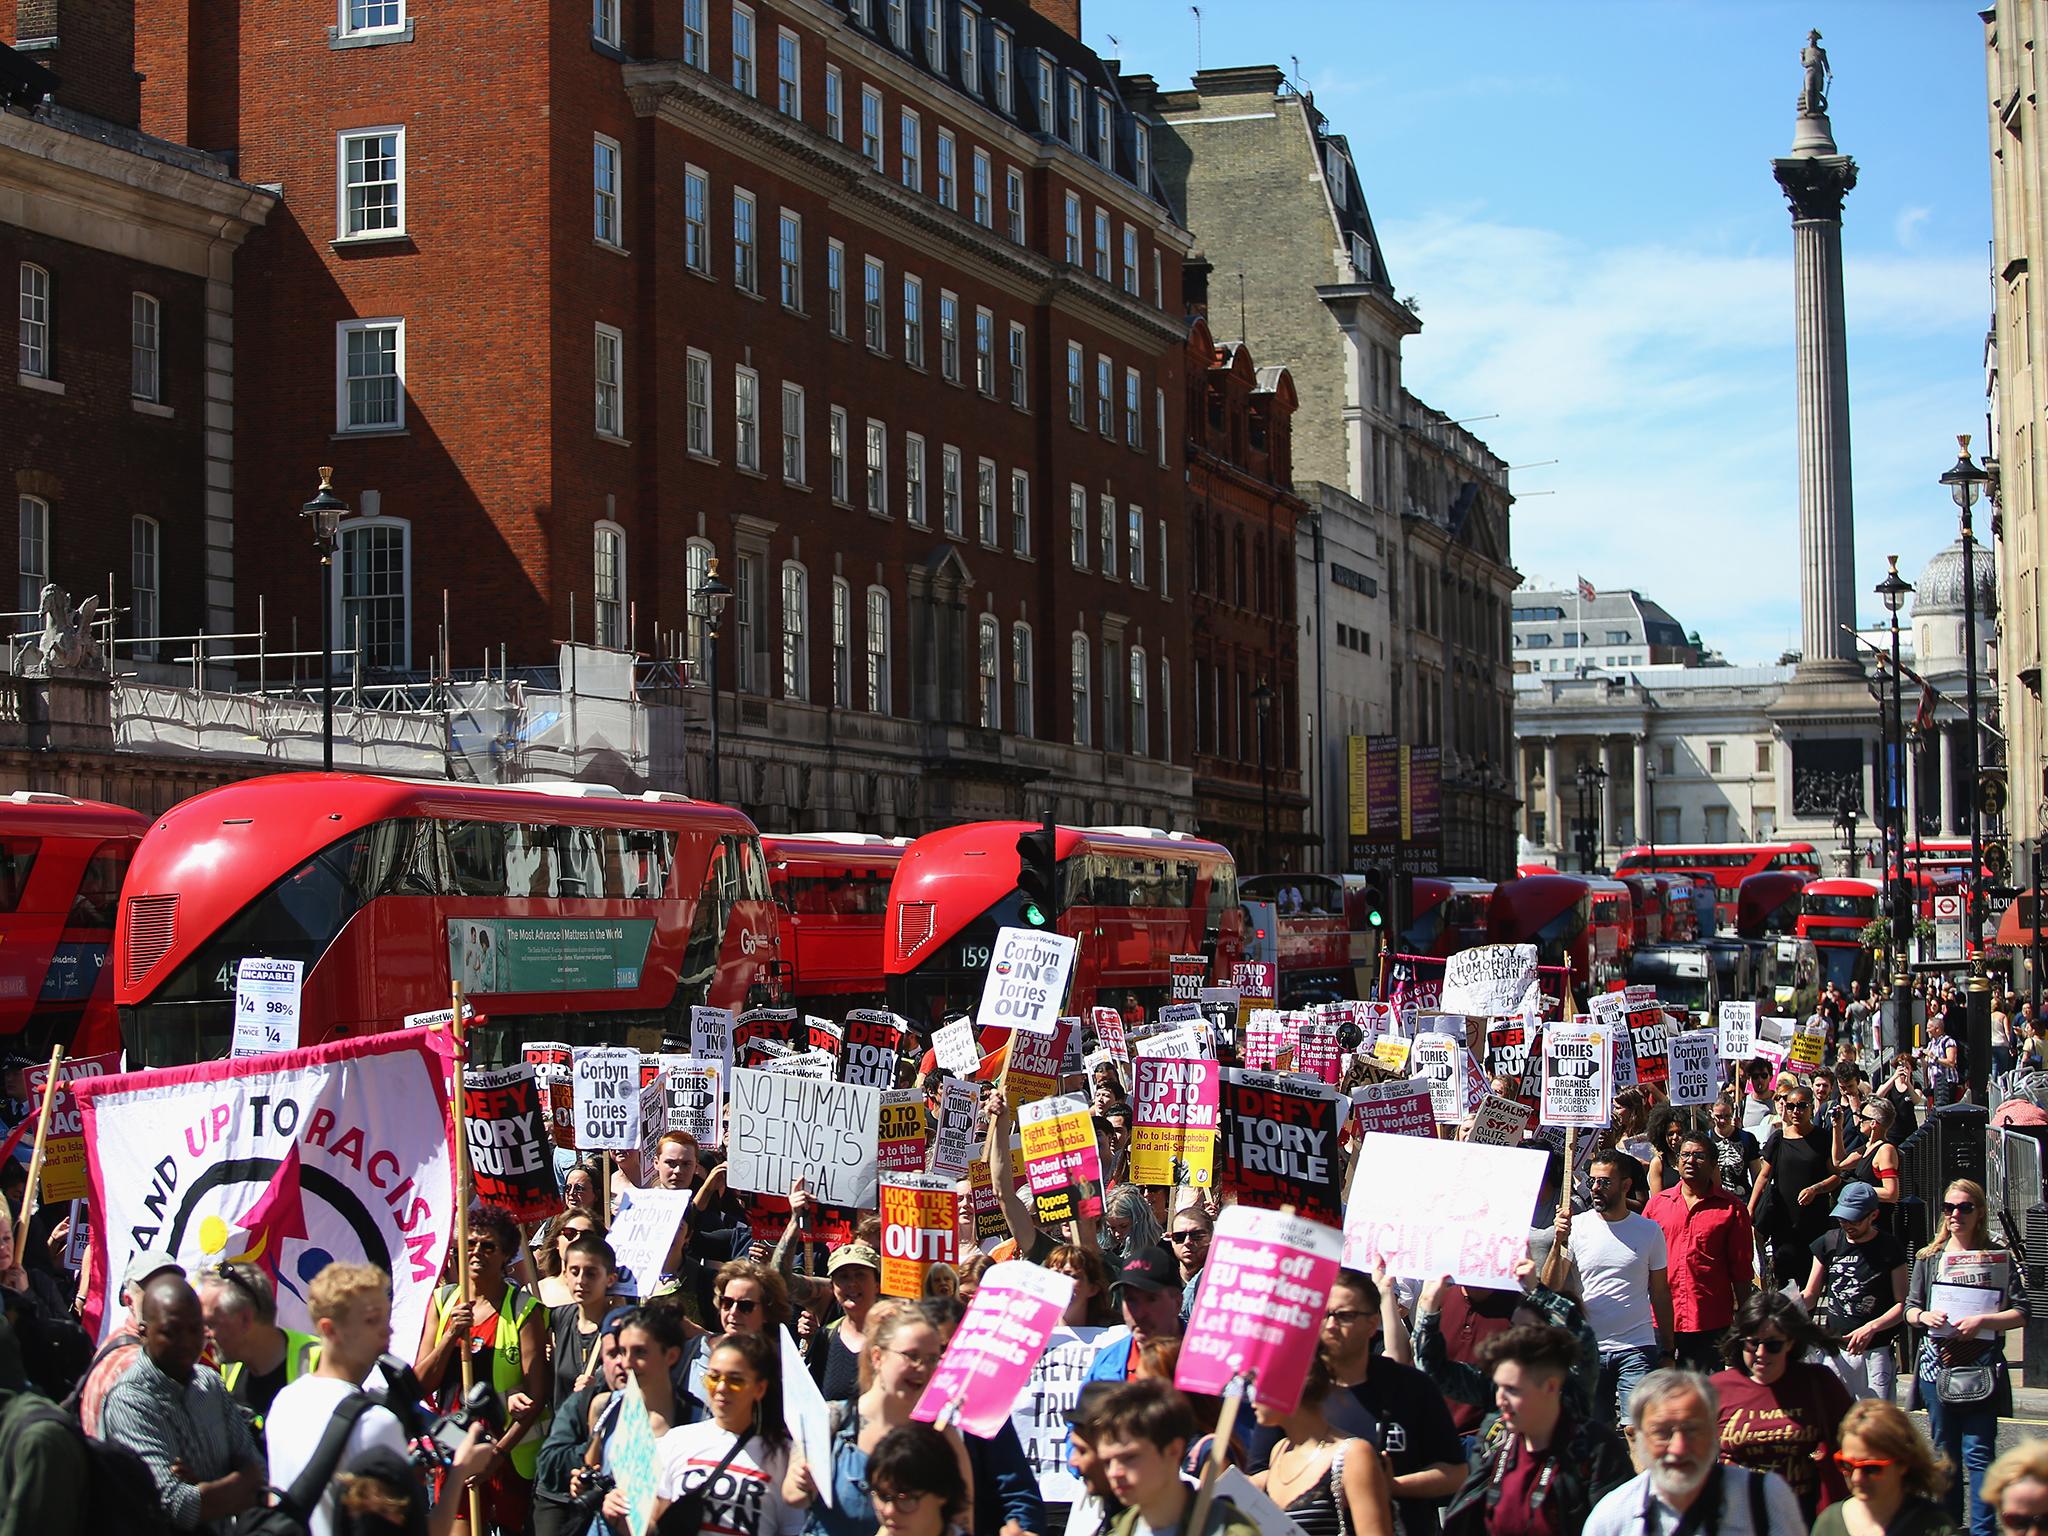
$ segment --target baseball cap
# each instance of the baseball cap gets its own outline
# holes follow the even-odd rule
[[[1099,1407],[1103,1398],[1122,1383],[1098,1380],[1083,1384],[1073,1406],[1063,1414],[1064,1422],[1071,1427],[1087,1422]]]
[[[1865,1182],[1855,1181],[1844,1186],[1831,1213],[1835,1220],[1860,1221],[1876,1213],[1880,1205],[1880,1198],[1874,1187]]]
[[[1111,1288],[1113,1293],[1119,1288],[1153,1292],[1180,1291],[1184,1288],[1177,1261],[1163,1245],[1153,1244],[1125,1259],[1113,1279]]]
[[[880,1257],[872,1246],[863,1242],[853,1242],[842,1245],[832,1253],[827,1264],[827,1276],[836,1275],[841,1269],[851,1266],[863,1266],[880,1273]]]
[[[139,1292],[156,1276],[165,1273],[184,1274],[183,1268],[176,1260],[165,1255],[142,1252],[131,1259],[124,1273],[123,1293]]]

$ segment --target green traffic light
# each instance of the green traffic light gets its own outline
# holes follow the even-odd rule
[[[1034,902],[1027,901],[1022,906],[1021,915],[1028,924],[1037,927],[1045,926],[1047,919],[1042,909]]]
[[[1368,912],[1368,923],[1372,928],[1377,929],[1384,926],[1384,916],[1379,910],[1375,909]]]

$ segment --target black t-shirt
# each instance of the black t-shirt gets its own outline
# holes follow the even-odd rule
[[[1465,1464],[1463,1445],[1442,1394],[1421,1371],[1375,1353],[1370,1362],[1367,1380],[1353,1387],[1333,1391],[1323,1405],[1326,1417],[1338,1436],[1357,1436],[1388,1452],[1393,1476],[1422,1471],[1440,1463]],[[1439,1528],[1439,1513],[1447,1500],[1396,1498],[1394,1502],[1400,1530],[1408,1536],[1422,1536]],[[1246,1471],[1263,1470],[1282,1431],[1261,1426],[1253,1432]]]
[[[235,1401],[249,1409],[259,1420],[267,1415],[268,1409],[287,1383],[289,1356],[289,1351],[270,1372],[259,1375],[244,1367],[237,1375],[236,1383],[230,1394]]]
[[[1879,1094],[1894,1109],[1894,1121],[1886,1133],[1886,1139],[1895,1145],[1900,1144],[1918,1129],[1917,1110],[1911,1092],[1899,1089],[1889,1076]]]
[[[1868,1322],[1896,1304],[1891,1279],[1894,1270],[1908,1262],[1907,1249],[1897,1238],[1881,1229],[1867,1243],[1851,1243],[1839,1226],[1811,1244],[1811,1251],[1826,1266],[1817,1310],[1826,1329],[1842,1335]],[[1880,1337],[1879,1343],[1887,1343],[1896,1332],[1895,1327]]]
[[[1803,1207],[1799,1203],[1799,1192],[1827,1179],[1833,1172],[1827,1150],[1817,1134],[1795,1139],[1773,1131],[1760,1156],[1771,1166],[1770,1188],[1765,1209],[1770,1213],[1765,1224],[1780,1233],[1795,1234],[1803,1244],[1816,1240],[1831,1227],[1832,1196],[1825,1193]]]
[[[848,1400],[860,1396],[859,1369],[859,1354],[845,1345],[839,1327],[832,1327],[828,1333],[819,1380],[821,1393],[828,1403]]]

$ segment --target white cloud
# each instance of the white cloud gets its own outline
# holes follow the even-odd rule
[[[1895,238],[1900,246],[1909,248],[1918,245],[1921,230],[1931,218],[1932,209],[1925,206],[1910,206],[1900,210],[1894,221]]]

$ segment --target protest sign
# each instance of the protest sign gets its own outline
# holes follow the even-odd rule
[[[1099,1047],[1108,1053],[1117,1066],[1119,1078],[1127,1083],[1130,1075],[1130,1051],[1121,1014],[1116,1009],[1097,1006],[1090,1010],[1091,1024]]]
[[[734,1062],[735,1019],[732,1012],[727,1009],[694,1004],[690,1010],[690,1055],[695,1058],[719,1061],[729,1072]]]
[[[1192,1000],[1167,1003],[1158,1010],[1155,1019],[1160,1026],[1168,1028],[1187,1024],[1198,1024],[1204,1021],[1199,1003]]]
[[[949,1422],[959,1425],[966,1433],[987,1438],[997,1434],[1029,1387],[1033,1370],[1073,1294],[1073,1278],[1024,1261],[1013,1260],[990,1266],[938,1367],[912,1411],[912,1417],[927,1423]]]
[[[1208,975],[1208,960],[1201,954],[1177,955],[1170,956],[1169,969],[1172,999],[1176,1003],[1193,1004],[1199,1002],[1199,995]]]
[[[643,1070],[651,1065],[654,1074],[641,1082],[638,1095],[639,1155],[641,1173],[651,1182],[661,1139],[667,1132],[667,1089],[657,1060],[649,1057],[643,1064]]]
[[[1721,1067],[1717,1031],[1702,1029],[1673,1035],[1669,1043],[1669,1102],[1674,1107],[1709,1105],[1715,1102],[1720,1089]]]
[[[1539,1117],[1543,1125],[1595,1129],[1605,1128],[1611,1121],[1614,1090],[1610,1056],[1614,1035],[1605,1025],[1556,1024],[1545,1029],[1542,1045],[1544,1067]]]
[[[1353,1121],[1361,1135],[1371,1132],[1434,1137],[1437,1129],[1431,1084],[1428,1080],[1418,1078],[1364,1085],[1352,1089]]]
[[[792,1049],[798,1023],[796,1009],[760,1007],[742,1011],[734,1020],[731,1036],[733,1050],[740,1055],[742,1065],[747,1046],[756,1044],[769,1043]]]
[[[1040,1224],[1099,1214],[1101,1169],[1090,1102],[1076,1095],[1062,1095],[1040,1100],[1019,1110],[1018,1117],[1030,1187]]]
[[[921,1298],[927,1273],[933,1263],[957,1264],[960,1192],[954,1179],[928,1174],[895,1174],[882,1177],[879,1186],[882,1238],[880,1290],[886,1296]]]
[[[964,1017],[943,1024],[932,1036],[932,1048],[936,1064],[943,1073],[965,1079],[972,1079],[978,1071],[981,1059],[974,1025]]]
[[[1341,1169],[1338,1156],[1339,1109],[1336,1095],[1325,1086],[1271,1074],[1229,1068],[1222,1076],[1222,1157],[1225,1182],[1236,1189],[1240,1203],[1270,1210],[1291,1204],[1310,1219],[1336,1225],[1341,1210]]]
[[[1250,1374],[1250,1397],[1256,1406],[1282,1416],[1294,1412],[1319,1343],[1328,1295],[1340,1269],[1344,1239],[1337,1229],[1301,1217],[1239,1205],[1226,1208],[1218,1218],[1193,1311],[1183,1339],[1174,1380],[1180,1390],[1219,1397],[1235,1377]]]
[[[812,1467],[832,1466],[831,1412],[816,1382],[812,1378],[802,1353],[786,1326],[778,1329],[785,1427],[793,1443]],[[818,1491],[819,1502],[831,1508],[835,1498],[829,1486],[821,1486]],[[819,1482],[827,1485],[833,1480],[827,1477]],[[744,1529],[743,1523],[732,1528]]]
[[[1165,1186],[1184,1184],[1205,1187],[1212,1184],[1216,1143],[1220,1128],[1220,1067],[1214,1061],[1142,1056],[1136,1061],[1130,1153],[1130,1179],[1134,1184]]]
[[[341,1040],[299,1051],[76,1080],[95,1216],[95,1273],[119,1277],[139,1254],[159,1255],[193,1273],[228,1260],[259,1266],[276,1289],[280,1324],[309,1331],[304,1292],[313,1275],[333,1258],[374,1264],[392,1277],[393,1323],[400,1337],[418,1336],[453,1227],[453,1177],[444,1062],[423,1030]]]
[[[1664,1083],[1669,1073],[1669,1041],[1676,1031],[1672,1020],[1653,999],[1648,1007],[1632,1006],[1627,1015],[1635,1067],[1635,1080],[1640,1083]]]
[[[1435,1116],[1440,1124],[1459,1124],[1465,1119],[1465,1052],[1461,1041],[1448,1035],[1432,1031],[1419,1034],[1413,1042],[1410,1060],[1410,1076],[1430,1081]]]
[[[1340,1080],[1343,1064],[1343,1052],[1339,1040],[1337,1023],[1324,1019],[1312,1018],[1301,1021],[1297,1026],[1297,1038],[1294,1070],[1334,1086]]]
[[[80,1057],[66,1057],[60,1064],[58,1090],[52,1102],[40,1183],[42,1204],[84,1198],[89,1187],[82,1119],[70,1085],[79,1079],[109,1076],[121,1071],[120,1051]],[[25,1069],[29,1102],[40,1106],[50,1071],[46,1060]]]
[[[1520,1085],[1529,1074],[1532,1043],[1540,1031],[1533,1027],[1523,1015],[1492,1020],[1486,1031],[1486,1068],[1492,1075],[1505,1078],[1512,1084]]]
[[[843,1046],[844,1034],[841,1025],[827,1018],[805,1015],[801,1042],[805,1049],[812,1052],[821,1052],[833,1058],[835,1068]]]
[[[1825,1023],[1799,1025],[1790,1043],[1790,1049],[1786,1064],[1796,1071],[1809,1073],[1819,1070],[1824,1064],[1827,1029]]]
[[[505,1211],[516,1223],[527,1224],[545,1220],[563,1210],[552,1163],[551,1143],[533,1066],[523,1065],[501,1069],[464,1072],[466,1135],[474,1196],[481,1203]]]
[[[1403,1074],[1408,1071],[1412,1042],[1405,1037],[1389,1034],[1381,1037],[1374,1043],[1371,1054],[1373,1062],[1384,1070]]]
[[[295,1049],[299,1044],[303,961],[243,957],[236,970],[234,1027],[230,1055],[241,1056]]]
[[[635,1150],[639,1141],[638,1087],[640,1062],[639,1052],[629,1047],[577,1047],[573,1054],[571,1077],[577,1148],[584,1150]]]
[[[716,1150],[721,1144],[721,1136],[725,1067],[719,1059],[669,1058],[666,1077],[668,1125],[672,1128],[693,1134],[703,1150]]]
[[[924,1095],[916,1089],[882,1091],[878,1115],[878,1172],[923,1172],[926,1164],[927,1109]]]
[[[931,1172],[952,1180],[965,1177],[972,1156],[978,1095],[975,1083],[947,1077],[942,1083],[930,1163]]]
[[[1752,1056],[1756,1031],[1757,1009],[1755,1002],[1723,1001],[1718,1006],[1718,1053],[1725,1061],[1745,1061]]]
[[[1785,1044],[1760,1036],[1753,1042],[1752,1057],[1767,1062],[1774,1071],[1784,1069],[1790,1049]]]
[[[1013,1108],[1047,1097],[1057,1088],[1067,1044],[1078,1035],[1078,1019],[1070,1016],[1058,1019],[1053,1032],[1048,1035],[1012,1033],[1005,1066],[1004,1083]]]
[[[1368,1273],[1383,1259],[1391,1275],[1409,1278],[1448,1276],[1463,1285],[1520,1291],[1514,1266],[1528,1257],[1528,1232],[1548,1154],[1539,1149],[1514,1148],[1373,1134],[1367,1137],[1358,1159],[1345,1214],[1344,1265]]]
[[[796,1177],[804,1177],[822,1204],[863,1208],[875,1205],[880,1107],[880,1091],[868,1087],[737,1068],[732,1081],[728,1185],[733,1191],[786,1195]]]
[[[1065,1415],[1074,1408],[1105,1329],[1055,1327],[1010,1418],[1033,1472],[1042,1500],[1054,1504],[1072,1504],[1083,1496],[1087,1489],[1069,1465],[1069,1427]]]
[[[629,1372],[619,1413],[605,1444],[606,1465],[628,1506],[628,1530],[646,1530],[657,1500],[663,1462],[657,1448],[659,1442],[637,1380]]]
[[[529,1041],[522,1048],[522,1060],[535,1068],[537,1085],[546,1113],[552,1139],[556,1147],[566,1149],[575,1148],[575,1126],[572,1089],[569,1078],[574,1053],[566,1042]]]
[[[650,1297],[658,1285],[677,1231],[690,1210],[691,1191],[633,1187],[622,1185],[618,1187],[616,1213],[605,1235],[618,1260],[614,1289],[621,1295]]]
[[[1446,1013],[1488,1017],[1518,1012],[1530,987],[1538,981],[1536,946],[1496,944],[1461,950],[1447,959],[1437,1009]]]
[[[1517,1146],[1524,1142],[1534,1111],[1532,1107],[1512,1098],[1486,1093],[1473,1113],[1465,1138],[1468,1143],[1484,1145]]]
[[[881,1089],[893,1089],[896,1085],[898,1058],[902,1036],[901,1020],[887,1010],[852,1010],[846,1015],[840,1061],[840,1075],[845,1082]]]
[[[999,927],[976,1017],[982,1026],[1000,1026],[1040,1035],[1052,1033],[1064,1003],[1068,980],[1078,948],[1078,938],[1045,930]]]
[[[835,1075],[837,1063],[836,1057],[826,1051],[807,1050],[790,1053],[762,1063],[761,1070],[800,1076],[818,1080],[831,1080]]]
[[[1279,1070],[1290,1065],[1295,1044],[1295,1021],[1293,1015],[1263,1008],[1250,1011],[1246,1022],[1244,1060],[1250,1070]]]
[[[1200,1060],[1213,1058],[1213,1051],[1209,1048],[1206,1038],[1208,1032],[1206,1023],[1197,1023],[1163,1030],[1133,1043],[1137,1057],[1153,1057],[1183,1060]]]

